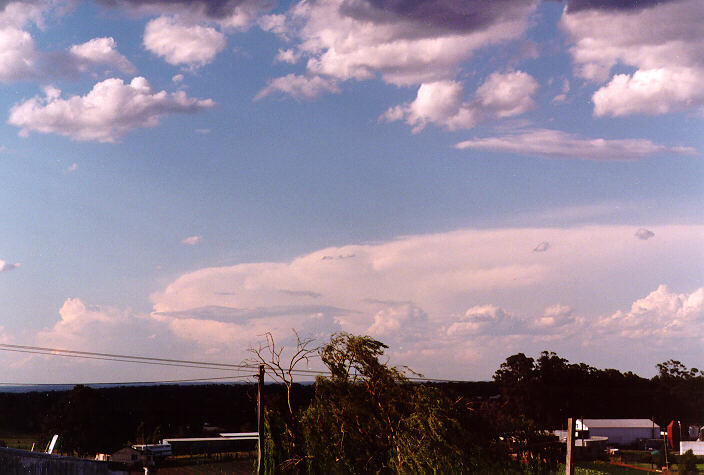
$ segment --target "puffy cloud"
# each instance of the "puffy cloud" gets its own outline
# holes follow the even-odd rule
[[[340,93],[336,81],[316,76],[309,77],[292,74],[288,75],[271,80],[266,87],[257,93],[254,100],[258,100],[274,93],[279,92],[288,94],[297,99],[312,99],[324,93]]]
[[[0,81],[6,82],[30,78],[35,76],[39,54],[35,47],[34,41],[28,32],[15,28],[10,27],[0,29]]]
[[[218,53],[225,47],[226,41],[225,35],[211,27],[181,23],[173,17],[162,16],[148,22],[145,28],[144,37],[144,45],[146,49],[163,58],[172,65],[186,65],[194,67],[201,66],[212,61]]]
[[[374,315],[374,321],[367,331],[371,335],[389,338],[403,334],[406,338],[409,334],[408,329],[421,325],[428,320],[428,316],[426,312],[411,302],[389,302]]]
[[[20,263],[10,263],[0,259],[0,273],[4,272],[8,272],[20,267]]]
[[[480,306],[475,306],[467,310],[463,318],[451,324],[447,330],[448,336],[468,336],[480,334],[487,334],[504,335],[523,331],[522,326],[515,317],[509,314],[505,310],[493,305],[482,305]]]
[[[534,78],[526,73],[518,71],[506,73],[492,73],[477,90],[473,101],[464,102],[464,89],[461,83],[454,81],[443,81],[422,84],[418,90],[417,97],[412,103],[390,108],[381,116],[381,120],[391,121],[404,120],[413,127],[414,132],[418,132],[431,123],[453,130],[473,127],[481,122],[518,115],[536,106],[532,98],[538,87]]]
[[[704,337],[704,287],[699,288],[688,294],[684,293],[678,294],[673,292],[665,285],[661,285],[645,297],[634,302],[629,311],[619,311],[598,321],[598,326],[607,331],[613,332],[624,338],[642,340],[649,337],[666,339],[675,338],[691,338],[700,339]]]
[[[111,37],[101,37],[92,39],[85,43],[72,46],[69,51],[72,56],[76,59],[77,67],[81,72],[87,70],[89,66],[96,64],[105,64],[110,65],[125,73],[132,74],[137,71],[133,64],[117,51],[115,40]]]
[[[84,96],[73,96],[66,99],[61,98],[61,93],[58,89],[51,87],[46,88],[44,97],[37,96],[24,102],[15,105],[11,108],[8,123],[21,128],[21,134],[25,135],[32,131],[43,133],[55,133],[83,141],[113,142],[134,128],[156,126],[163,116],[175,113],[194,113],[212,107],[215,103],[209,99],[202,100],[190,98],[182,91],[171,93],[164,91],[154,92],[146,78],[136,77],[126,85],[121,79],[113,78],[97,83],[89,93]]]
[[[644,228],[641,228],[636,231],[635,236],[639,239],[643,240],[647,240],[655,236],[653,232],[649,230]]]
[[[571,52],[578,75],[599,82],[607,81],[612,68],[618,64],[637,68],[633,74],[618,74],[593,94],[594,114],[598,116],[620,116],[637,113],[658,114],[704,105],[704,87],[698,79],[704,74],[704,59],[700,53],[704,47],[704,32],[701,27],[704,17],[704,11],[699,0],[681,0],[666,2],[621,2],[630,8],[608,8],[598,2],[577,2],[578,7],[566,9],[559,24],[568,33],[574,42]]]
[[[199,236],[195,235],[197,236],[192,236],[185,238],[181,240],[181,244],[185,245],[194,246],[198,244],[202,241],[202,236]]]
[[[456,148],[486,150],[496,152],[505,152],[550,158],[564,158],[596,160],[614,160],[629,161],[641,159],[652,155],[668,153],[683,154],[695,153],[694,149],[686,147],[672,147],[656,144],[646,139],[589,139],[557,130],[543,129],[534,129],[496,137],[479,138],[465,141],[456,144]]]
[[[487,79],[476,91],[477,102],[482,112],[493,117],[501,118],[519,115],[536,106],[532,98],[538,88],[538,82],[526,72],[517,71],[508,73],[493,73]]]
[[[616,75],[606,86],[599,89],[593,96],[595,116],[622,116],[636,113],[653,114],[662,114],[693,105],[704,105],[704,91],[700,79],[704,69],[684,68],[637,70],[633,75],[621,74]]]
[[[386,82],[399,85],[419,84],[454,78],[463,62],[470,58],[477,49],[519,38],[526,29],[529,16],[537,3],[530,0],[505,0],[488,9],[483,1],[474,0],[459,3],[439,0],[401,5],[397,2],[354,0],[333,0],[324,2],[302,2],[294,5],[288,15],[291,33],[298,41],[297,50],[308,58],[307,66],[309,73],[330,76],[343,80],[365,80],[380,74]]]

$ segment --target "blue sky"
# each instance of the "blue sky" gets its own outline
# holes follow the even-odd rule
[[[658,2],[542,2],[506,0],[489,8],[482,2],[333,0],[274,4],[263,0],[190,1],[124,0],[0,2],[0,108],[6,112],[0,130],[0,217],[0,342],[86,350],[239,362],[267,330],[286,343],[294,327],[323,341],[335,330],[370,334],[389,344],[392,361],[437,377],[487,379],[508,354],[552,349],[572,360],[652,374],[656,363],[673,357],[696,366],[704,340],[703,178],[704,60],[703,9],[697,0]],[[0,382],[69,382],[111,379],[159,378],[162,371],[1,354]],[[652,351],[635,358],[645,343]],[[192,376],[182,369],[166,376]]]

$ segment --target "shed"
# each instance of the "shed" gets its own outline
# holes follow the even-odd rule
[[[640,440],[647,439],[656,439],[660,437],[660,427],[649,419],[578,419],[576,422],[576,431],[585,431],[588,437],[608,437],[608,444],[612,445],[624,447],[636,445]]]

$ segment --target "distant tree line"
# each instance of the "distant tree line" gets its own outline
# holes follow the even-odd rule
[[[685,422],[704,423],[704,373],[672,360],[657,365],[658,374],[650,379],[612,369],[598,369],[582,363],[572,363],[547,350],[535,358],[519,353],[508,357],[495,372],[493,381],[458,383],[415,383],[403,371],[383,362],[386,345],[370,337],[345,334],[335,334],[327,344],[315,351],[329,371],[330,377],[318,377],[314,384],[266,384],[265,389],[265,469],[270,473],[285,471],[319,473],[415,472],[456,473],[498,473],[529,469],[540,472],[555,466],[560,457],[560,446],[544,430],[565,427],[567,417],[604,418],[652,418],[662,426],[675,419]],[[54,432],[60,434],[61,452],[89,456],[97,452],[111,452],[129,443],[153,443],[165,437],[205,436],[204,423],[231,431],[256,431],[256,386],[251,384],[217,385],[167,385],[95,389],[79,385],[70,391],[40,391],[25,393],[0,393],[0,433],[40,434],[47,441]]]

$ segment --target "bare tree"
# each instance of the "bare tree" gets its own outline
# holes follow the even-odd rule
[[[263,364],[270,374],[285,385],[287,393],[287,402],[290,415],[294,417],[291,400],[291,391],[294,381],[294,375],[297,366],[303,362],[308,364],[311,358],[319,357],[319,346],[314,345],[316,339],[308,337],[301,337],[295,329],[292,330],[296,337],[296,346],[291,355],[285,353],[286,347],[282,345],[278,347],[271,332],[267,332],[263,335],[265,338],[265,342],[261,343],[256,347],[250,347],[248,350],[252,356],[245,361],[250,364]]]

